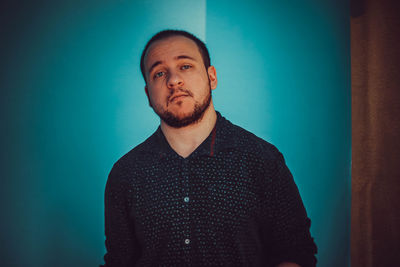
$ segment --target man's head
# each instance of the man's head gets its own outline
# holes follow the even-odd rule
[[[149,100],[149,104],[160,117],[162,121],[172,127],[178,128],[190,125],[199,121],[212,102],[211,97],[211,90],[215,89],[217,85],[216,72],[214,66],[209,66],[210,62],[207,50],[202,42],[192,35],[186,32],[180,31],[165,31],[157,34],[148,42],[142,54],[141,63],[142,72],[146,82],[145,90]]]
[[[141,72],[146,83],[147,83],[147,78],[146,80],[144,61],[145,56],[150,46],[150,45],[159,40],[167,39],[167,38],[175,36],[182,36],[192,40],[194,42],[195,42],[198,48],[203,60],[205,68],[208,69],[208,68],[211,64],[211,62],[208,50],[204,42],[192,34],[188,32],[180,30],[165,30],[159,32],[152,37],[147,43],[141,54],[141,59],[140,64]]]

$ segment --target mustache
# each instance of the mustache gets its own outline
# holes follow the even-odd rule
[[[173,96],[177,94],[175,93],[183,93],[191,97],[193,97],[193,93],[189,90],[182,88],[177,88],[179,89],[171,90],[169,95],[167,97],[167,102],[170,102],[171,101]]]

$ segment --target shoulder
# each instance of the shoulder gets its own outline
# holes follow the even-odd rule
[[[109,179],[118,179],[137,176],[141,170],[146,165],[151,164],[154,158],[157,154],[158,140],[157,135],[158,130],[149,137],[143,142],[138,145],[125,154],[115,162],[110,172]]]
[[[234,157],[249,168],[256,173],[256,177],[262,177],[261,185],[265,186],[264,183],[273,184],[278,184],[282,182],[281,179],[287,180],[291,176],[287,172],[287,167],[283,156],[276,146],[252,133],[249,131],[226,120],[226,124],[223,128],[227,129],[225,142],[227,150],[222,155],[234,155]],[[287,176],[282,178],[282,174]]]
[[[282,155],[276,146],[265,140],[261,138],[249,131],[239,126],[232,123],[228,120],[225,119],[224,123],[223,132],[223,136],[224,134],[226,139],[223,141],[230,144],[229,145],[239,152],[252,155],[259,158],[266,160],[274,160],[281,159]]]

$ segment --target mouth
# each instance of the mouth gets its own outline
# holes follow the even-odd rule
[[[170,97],[169,101],[172,102],[173,102],[182,98],[185,97],[190,96],[187,94],[178,94],[180,95],[175,95],[171,97]]]

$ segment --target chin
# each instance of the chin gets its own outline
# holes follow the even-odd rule
[[[194,101],[181,101],[174,103],[170,105],[165,109],[161,106],[153,105],[152,107],[155,112],[160,118],[164,122],[170,126],[175,128],[179,128],[187,126],[196,123],[201,120],[203,116],[207,110],[210,106],[211,100],[211,89],[208,97],[204,101],[199,103]]]
[[[193,114],[195,108],[194,105],[186,104],[187,105],[183,104],[180,106],[178,106],[171,109],[169,111],[177,117],[184,117],[189,116],[192,114]]]
[[[185,119],[192,116],[193,114],[193,109],[192,111],[182,112],[170,112],[178,119]]]

